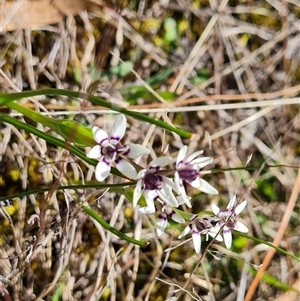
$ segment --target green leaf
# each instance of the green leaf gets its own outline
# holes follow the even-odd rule
[[[158,92],[159,95],[166,100],[169,101],[176,99],[178,96],[177,94],[169,91],[164,91],[162,92]]]
[[[145,240],[136,240],[130,237],[123,233],[112,227],[105,221],[94,211],[90,208],[86,206],[83,205],[82,208],[87,214],[95,220],[106,229],[112,233],[116,235],[120,238],[130,243],[132,243],[142,247],[146,247],[148,244],[149,243]]]
[[[281,248],[277,247],[271,243],[264,241],[260,239],[246,234],[241,232],[233,231],[236,235],[250,239],[258,243],[263,244],[275,249],[277,251],[285,255],[290,257],[299,262],[300,262],[300,258],[288,252]]]
[[[100,98],[82,93],[60,89],[54,89],[50,88],[48,89],[29,91],[25,91],[18,93],[13,93],[9,94],[5,93],[0,93],[0,105],[5,105],[13,100],[18,100],[23,98],[36,96],[41,95],[57,95],[87,99],[93,103],[123,114],[127,115],[139,120],[150,123],[150,124],[154,124],[162,128],[173,132],[177,134],[183,138],[189,138],[193,135],[191,133],[181,129],[172,126],[166,123],[156,119],[149,117],[148,116],[137,112],[131,111],[119,106],[114,103],[107,102]]]
[[[130,73],[133,67],[133,63],[130,61],[125,61],[123,62],[122,62],[118,65],[111,68],[110,69],[110,73],[111,73],[120,77],[123,77]]]
[[[68,141],[72,142],[81,147],[86,146],[92,146],[96,144],[93,138],[92,131],[90,128],[86,128],[77,122],[72,120],[62,119],[64,120],[59,120],[45,116],[40,113],[26,107],[14,101],[7,103],[8,107],[17,111],[30,119],[47,127],[48,127],[64,138]]]
[[[299,293],[299,291],[288,285],[283,283],[270,275],[266,273],[265,272],[262,276],[262,280],[266,283],[283,291],[293,291]],[[255,269],[251,269],[251,272],[254,274],[256,274],[256,270]]]
[[[238,249],[242,249],[247,246],[248,240],[244,237],[238,237],[234,239],[233,242],[233,246]]]
[[[17,128],[23,129],[24,130],[29,133],[31,133],[38,137],[39,137],[52,144],[63,148],[67,150],[74,155],[78,157],[89,164],[95,166],[97,165],[98,161],[93,159],[87,158],[85,153],[81,150],[75,146],[71,145],[65,141],[59,139],[43,132],[32,126],[26,123],[18,121],[18,120],[5,114],[0,114],[0,121],[3,121],[15,126]],[[124,177],[116,168],[112,167],[111,170],[112,174],[120,177]]]
[[[116,188],[118,187],[120,188],[118,191],[124,191],[124,187],[131,186],[136,184],[136,182],[127,182],[115,184],[101,183],[97,182],[94,182],[86,184],[68,185],[55,187],[57,191],[62,190],[71,189],[71,190],[96,188],[96,189],[100,190],[104,190],[108,188],[113,189],[117,191]],[[12,199],[19,198],[33,194],[41,193],[49,191],[53,188],[49,187],[43,187],[45,188],[41,188],[33,190],[23,192],[12,195],[1,197],[0,195],[0,201],[3,201],[8,199]]]
[[[89,164],[96,166],[96,165],[98,161],[93,159],[87,158],[85,153],[79,149],[75,146],[71,145],[67,142],[59,139],[37,129],[37,128],[30,125],[26,123],[18,121],[18,120],[5,114],[0,115],[0,120],[8,123],[15,126],[17,128],[23,129],[24,130],[29,133],[33,134],[38,137],[39,137],[52,144],[63,148],[69,151]],[[115,171],[111,170],[112,173],[115,174]],[[120,175],[119,171],[118,173],[117,171],[116,175]]]
[[[204,68],[201,69],[197,71],[197,75],[193,77],[190,78],[191,83],[193,83],[195,85],[199,85],[206,81],[209,78],[210,74],[208,70]]]
[[[173,66],[155,74],[148,79],[146,81],[147,84],[151,86],[153,86],[157,84],[160,84],[168,78],[170,77],[170,76],[173,72]]]
[[[50,300],[53,301],[60,301],[61,299],[61,297],[63,293],[64,288],[64,284],[62,281],[58,283],[60,284],[58,285],[53,293],[53,294]]]
[[[171,44],[176,42],[178,37],[177,32],[177,25],[175,19],[171,18],[166,18],[164,22],[164,26],[165,32],[164,39],[167,44]]]

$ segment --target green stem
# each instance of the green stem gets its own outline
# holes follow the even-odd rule
[[[69,189],[73,190],[80,189],[90,189],[88,188],[104,189],[109,188],[113,190],[117,188],[123,188],[128,186],[132,186],[136,184],[136,182],[123,182],[125,183],[111,184],[104,183],[90,184],[84,184],[70,185],[60,186],[56,187],[56,190],[65,190]],[[31,194],[36,194],[46,192],[51,190],[51,185],[50,187],[46,187],[28,191],[22,192],[12,195],[1,197],[0,198],[0,202],[9,199],[13,199],[20,198],[25,196],[29,196]]]
[[[48,127],[54,131],[57,132],[57,127],[54,125],[59,121],[52,118],[50,118],[41,114],[22,105],[21,105],[14,101],[10,101],[12,102],[6,103],[6,106],[20,113],[34,121]]]
[[[15,126],[17,128],[25,130],[27,132],[35,135],[54,145],[56,145],[63,148],[67,150],[74,155],[78,157],[89,164],[95,166],[97,165],[98,161],[93,159],[87,158],[85,153],[75,146],[74,146],[67,142],[59,139],[47,134],[28,124],[19,121],[14,118],[4,114],[0,114],[0,120],[1,120]],[[120,177],[124,177],[116,168],[112,167],[111,172],[112,174]]]
[[[190,138],[192,134],[184,130],[178,129],[170,125],[156,119],[151,118],[143,114],[125,109],[113,103],[105,101],[97,97],[91,96],[83,93],[72,91],[65,90],[61,89],[53,89],[49,88],[49,89],[36,90],[32,91],[25,91],[18,93],[13,93],[9,94],[5,93],[0,93],[0,106],[8,105],[9,102],[20,99],[30,97],[42,95],[55,95],[66,96],[76,98],[80,98],[89,100],[93,103],[106,108],[110,109],[114,111],[119,112],[132,117],[139,120],[154,124],[164,129],[168,130],[177,134],[183,138]],[[167,113],[167,107],[166,110]]]
[[[142,247],[146,247],[149,243],[148,241],[142,240],[141,241],[134,239],[119,231],[112,227],[105,221],[95,212],[90,208],[86,206],[82,205],[82,209],[90,216],[95,220],[103,227],[112,233],[116,235],[120,238],[130,243],[132,243]]]
[[[93,138],[91,129],[86,128],[80,124],[72,120],[65,119],[59,120],[51,118],[44,116],[40,113],[21,105],[14,101],[9,101],[11,102],[6,103],[7,107],[19,112],[20,113],[34,121],[48,127],[64,138],[68,141],[74,142],[77,146],[93,146],[95,143]]]
[[[299,262],[300,262],[300,258],[292,254],[291,254],[283,249],[276,246],[271,243],[267,242],[252,236],[247,235],[247,234],[235,231],[233,232],[235,233],[239,236],[246,237],[244,238],[250,239],[258,243],[267,245],[268,246],[275,249],[276,250],[281,253],[294,259]]]
[[[38,137],[39,137],[52,144],[63,148],[69,151],[73,154],[75,155],[89,164],[96,166],[97,162],[96,160],[87,158],[85,153],[76,147],[72,145],[65,141],[59,139],[47,134],[28,124],[23,122],[21,122],[14,118],[4,114],[0,115],[0,120],[1,120],[15,126],[17,128],[22,129],[29,133],[33,134]]]

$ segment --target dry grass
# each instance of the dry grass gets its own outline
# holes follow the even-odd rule
[[[0,83],[3,91],[19,91],[47,86],[86,91],[91,81],[90,63],[94,61],[94,49],[106,23],[117,27],[116,43],[112,45],[112,55],[104,59],[105,69],[124,60],[135,60],[132,72],[125,77],[111,78],[116,89],[136,83],[150,89],[151,100],[139,99],[137,105],[128,107],[194,132],[193,138],[185,141],[158,128],[130,119],[127,138],[150,148],[152,159],[160,155],[169,146],[166,152],[174,155],[185,144],[189,144],[189,152],[204,148],[205,154],[216,157],[214,168],[242,167],[251,153],[253,157],[251,163],[257,169],[245,171],[240,185],[241,172],[237,170],[221,172],[206,178],[221,192],[215,197],[199,195],[193,190],[193,212],[210,209],[211,201],[224,205],[238,187],[238,197],[248,200],[247,213],[244,218],[251,235],[268,242],[273,242],[296,256],[300,256],[299,181],[300,128],[299,124],[300,84],[300,7],[296,0],[282,1],[273,0],[263,1],[194,1],[194,5],[201,3],[201,8],[194,8],[189,0],[174,1],[132,1],[120,14],[106,7],[63,18],[59,23],[6,32],[0,34]],[[0,128],[0,197],[8,197],[17,193],[47,186],[51,188],[49,192],[12,199],[12,206],[1,205],[0,210],[0,290],[3,300],[165,300],[181,289],[179,300],[274,300],[285,300],[286,293],[266,280],[257,282],[251,268],[265,263],[262,270],[282,283],[291,286],[297,282],[299,291],[300,263],[280,253],[272,254],[268,246],[235,236],[237,242],[232,250],[225,249],[222,244],[212,244],[204,256],[195,254],[191,241],[177,248],[164,251],[181,243],[177,238],[183,227],[171,227],[161,239],[156,238],[153,218],[140,215],[123,195],[109,192],[90,205],[112,226],[138,239],[146,238],[152,243],[145,249],[122,242],[82,212],[73,200],[85,201],[94,197],[95,189],[56,191],[57,186],[93,180],[93,167],[72,156],[66,151],[48,144],[43,140],[3,123]],[[93,106],[85,100],[70,100],[62,97],[50,98],[41,97],[21,101],[26,105],[55,118],[69,117],[90,127],[95,124],[108,129],[112,123],[112,113]],[[178,93],[178,99],[167,103],[144,82],[150,76],[169,67],[173,68],[172,76],[156,85],[155,91],[168,91]],[[174,17],[181,31],[176,45],[169,45],[164,39],[163,21],[168,16]],[[199,75],[204,68],[207,72],[204,78]],[[292,301],[300,297],[296,295],[287,297]],[[6,108],[0,108],[0,114],[7,113]],[[39,130],[49,131],[38,123]],[[0,23],[5,19],[0,10]],[[19,116],[14,112],[10,112],[11,116]],[[195,83],[197,76],[202,82]]]

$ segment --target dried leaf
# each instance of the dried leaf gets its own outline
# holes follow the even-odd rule
[[[39,0],[37,1],[28,1],[6,2],[4,4],[0,3],[0,32],[13,31],[13,30],[24,29],[32,26],[37,27],[43,26],[60,22],[64,16],[76,15],[83,10],[88,10],[92,4],[89,0],[63,0],[65,1],[57,0]]]

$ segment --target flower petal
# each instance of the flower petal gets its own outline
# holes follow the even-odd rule
[[[143,191],[142,190],[142,180],[139,180],[136,185],[135,190],[134,188],[133,199],[133,207],[136,207],[137,203],[141,196]]]
[[[89,152],[88,152],[86,156],[89,158],[94,159],[98,159],[98,160],[102,158],[101,152],[101,148],[100,145],[95,145],[95,146],[91,148]]]
[[[178,168],[178,165],[184,162],[184,160],[187,150],[188,149],[186,145],[185,145],[179,150],[176,161],[176,165]]]
[[[137,179],[137,173],[134,167],[134,166],[124,159],[122,159],[118,161],[119,162],[115,164],[116,168],[123,174],[129,178],[133,179]]]
[[[237,216],[242,210],[243,212],[243,210],[246,206],[247,205],[247,201],[246,200],[244,201],[237,206],[234,211]]]
[[[188,225],[179,236],[178,239],[180,239],[189,233],[191,229],[190,225]]]
[[[156,233],[157,231],[157,235],[159,238],[164,231],[168,223],[168,220],[166,215],[164,214],[160,214],[157,219],[157,226]]]
[[[100,144],[104,142],[102,141],[107,141],[108,139],[108,135],[104,130],[99,128],[100,127],[95,126],[94,125],[92,129],[93,135],[93,136],[96,142]]]
[[[209,230],[208,234],[212,237],[218,241],[222,242],[223,240],[222,236],[219,234],[218,233],[220,229],[220,227],[218,226],[214,227],[213,227]]]
[[[199,232],[197,231],[193,231],[192,236],[194,246],[196,253],[200,253],[201,247],[201,236]]]
[[[155,209],[153,212],[153,208],[146,207],[142,207],[138,209],[139,212],[145,214],[151,214],[155,213]]]
[[[171,157],[165,156],[164,157],[160,157],[153,160],[151,162],[149,165],[148,169],[160,167],[163,167],[170,163],[173,159]]]
[[[113,126],[110,137],[111,137],[111,140],[118,142],[122,139],[125,133],[126,127],[126,118],[124,114],[120,114],[116,119]]]
[[[186,204],[190,209],[192,206],[190,202],[191,198],[192,197],[190,197],[186,195],[182,195],[175,197],[177,198],[178,204],[179,205]]]
[[[213,158],[207,157],[200,157],[202,158],[198,158],[192,161],[192,164],[196,166],[199,169],[204,167],[208,165],[213,162]]]
[[[220,212],[220,208],[214,203],[212,203],[212,210],[215,215],[216,215],[217,217]]]
[[[95,174],[97,181],[101,182],[105,180],[108,176],[110,173],[111,168],[110,164],[109,164],[103,160],[99,162],[96,167]]]
[[[163,201],[167,204],[171,206],[178,207],[178,202],[172,191],[172,189],[168,186],[164,186],[161,188],[162,189],[157,191],[157,194],[161,199]]]
[[[143,155],[146,155],[150,153],[150,150],[143,146],[142,145],[130,143],[129,146],[128,144],[130,150],[127,156],[132,159],[135,159]]]
[[[172,181],[173,180],[165,176],[162,176],[163,181],[166,187],[167,186],[171,188],[178,193],[179,193],[177,185]]]
[[[185,221],[185,219],[180,215],[176,212],[171,216],[172,220],[173,220],[178,223],[184,223]]]
[[[236,195],[234,195],[231,199],[226,208],[229,209],[230,209],[234,208],[236,201]]]
[[[226,249],[230,249],[230,248],[232,244],[232,235],[231,231],[228,227],[224,226],[223,231],[224,242],[226,247],[228,248]]]
[[[174,174],[174,182],[177,187],[178,191],[179,191],[183,190],[185,193],[185,189],[184,184],[181,178],[180,177],[179,173],[176,171]]]
[[[139,171],[137,175],[138,180],[139,179],[143,179],[145,176],[147,172],[147,170],[145,169],[143,169]]]
[[[204,151],[202,150],[198,151],[197,151],[193,153],[189,156],[188,157],[185,161],[186,163],[190,163],[194,160],[195,161],[194,159],[200,155],[202,155]]]
[[[189,183],[191,186],[205,193],[210,194],[214,194],[214,195],[218,194],[218,191],[206,181],[198,177],[194,180],[194,181]]]
[[[146,191],[145,193],[145,197],[147,205],[149,208],[149,210],[153,212],[154,211],[155,213],[155,207],[154,202],[153,200],[155,199],[149,196],[148,195]]]
[[[242,223],[239,221],[237,221],[234,227],[234,230],[244,233],[247,233],[249,231],[247,227]]]

